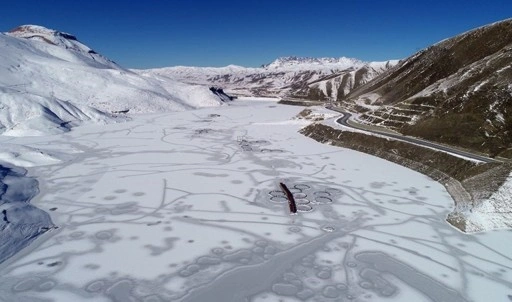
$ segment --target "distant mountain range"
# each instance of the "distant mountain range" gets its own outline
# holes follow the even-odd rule
[[[232,93],[242,95],[269,96],[303,98],[318,100],[333,100],[340,99],[354,89],[364,84],[391,67],[397,64],[397,59],[383,62],[365,62],[355,59],[343,57],[336,58],[282,57],[271,63],[263,65],[259,68],[249,68],[232,65],[225,67],[189,67],[181,66],[135,71],[143,75],[159,76],[168,79],[194,84],[213,85],[220,86]]]
[[[183,110],[205,106],[217,106],[223,102],[205,86],[190,85],[168,80],[163,81],[157,78],[144,77],[122,67],[78,41],[73,35],[33,25],[25,25],[14,29],[9,32],[0,34],[0,134],[9,135],[39,135],[67,131],[73,126],[86,121],[100,122],[104,123],[113,119],[113,115],[120,112],[142,113]]]

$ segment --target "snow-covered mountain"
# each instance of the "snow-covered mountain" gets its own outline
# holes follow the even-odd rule
[[[121,67],[114,62],[97,53],[87,46],[83,44],[74,36],[70,34],[49,29],[41,26],[33,25],[24,25],[13,29],[6,34],[12,37],[23,38],[29,40],[43,42],[47,43],[34,43],[33,46],[42,51],[51,53],[56,56],[71,62],[85,63],[92,67],[122,69]],[[48,47],[54,45],[59,47],[57,48]]]
[[[129,113],[145,113],[182,110],[206,106],[216,106],[222,103],[206,86],[189,85],[167,79],[149,78],[144,77],[120,66],[111,60],[99,54],[80,42],[72,35],[34,25],[24,25],[5,33],[0,33],[0,134],[9,135],[36,135],[66,131],[72,126],[85,121],[106,122],[112,119],[111,113],[129,110]]]
[[[359,118],[363,121],[393,128],[404,133],[485,152],[491,155],[498,155],[512,157],[512,18],[479,28],[442,41],[417,53],[367,84],[352,91],[345,99],[344,104],[365,113]]]
[[[271,70],[273,69],[296,70],[300,71],[306,69],[316,70],[319,69],[345,69],[347,68],[365,65],[365,62],[357,59],[351,58],[342,57],[338,58],[318,58],[304,57],[291,56],[287,57],[282,57],[278,58],[274,61],[268,64],[262,65],[262,67]]]
[[[282,57],[269,64],[263,65],[259,68],[249,68],[233,65],[222,67],[190,67],[182,66],[136,71],[140,74],[148,76],[156,76],[185,82],[193,84],[212,85],[220,86],[232,93],[244,95],[294,97],[319,100],[338,99],[346,95],[353,89],[367,82],[391,67],[397,64],[397,59],[383,62],[365,62],[355,59],[343,57],[335,58]]]

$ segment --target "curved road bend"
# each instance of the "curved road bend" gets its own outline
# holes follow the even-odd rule
[[[344,115],[336,120],[337,125],[338,124],[346,127],[364,131],[377,134],[388,137],[407,142],[435,149],[457,155],[487,163],[496,162],[500,162],[494,159],[479,155],[456,149],[443,145],[437,144],[432,142],[426,141],[411,137],[402,135],[389,133],[382,131],[365,129],[356,125],[352,125],[348,124],[351,114],[347,112],[338,110],[334,108],[330,107],[325,108],[338,112]]]

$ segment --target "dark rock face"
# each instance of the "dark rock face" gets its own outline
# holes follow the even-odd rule
[[[225,93],[223,89],[221,88],[214,87],[210,87],[209,90],[218,97],[219,97],[220,100],[224,102],[228,102],[233,100],[236,98]]]

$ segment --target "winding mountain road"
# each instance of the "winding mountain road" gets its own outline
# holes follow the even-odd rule
[[[374,130],[367,129],[354,124],[349,124],[348,122],[351,116],[351,114],[340,109],[331,106],[327,106],[326,108],[339,113],[343,114],[343,116],[337,119],[336,123],[345,127],[367,132],[377,134],[395,139],[422,146],[435,149],[441,151],[446,152],[458,156],[460,156],[487,163],[500,162],[499,160],[494,159],[476,154],[461,150],[453,148],[448,146],[435,143],[408,136],[397,134],[389,133],[384,131]]]

